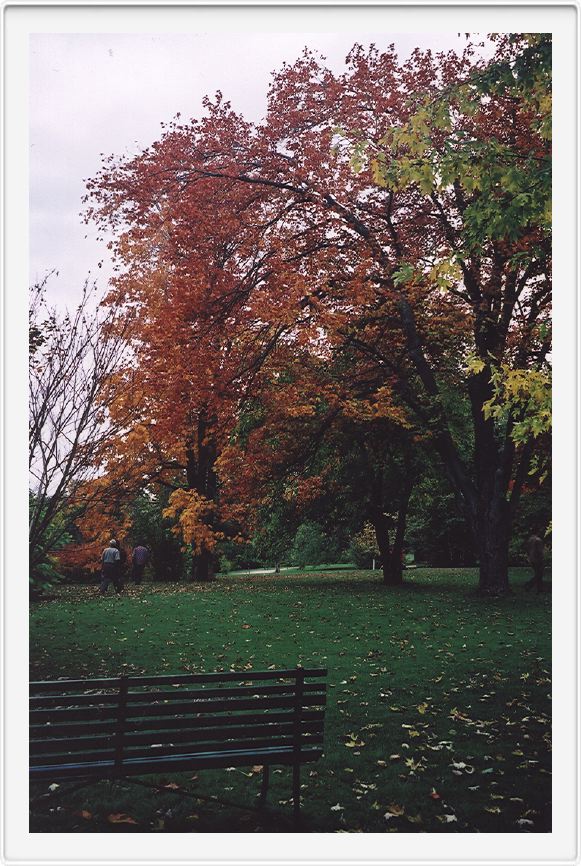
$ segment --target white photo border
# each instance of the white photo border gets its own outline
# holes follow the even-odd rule
[[[2,8],[3,80],[3,333],[4,339],[2,429],[3,479],[3,662],[2,693],[3,801],[0,856],[5,864],[133,863],[162,864],[312,863],[363,864],[493,863],[560,864],[579,863],[579,656],[578,461],[579,403],[578,399],[579,269],[577,254],[579,219],[579,103],[579,6],[577,2],[470,3],[462,2],[345,2],[239,3],[180,3],[164,6],[154,3],[4,3]],[[27,410],[28,168],[28,38],[31,33],[95,32],[150,33],[193,32],[201,27],[239,32],[335,32],[339,30],[389,32],[553,32],[554,71],[554,380],[553,661],[554,685],[553,832],[546,834],[284,834],[283,846],[279,834],[78,834],[31,834],[28,830],[28,795],[27,782],[28,584],[25,567],[27,498],[26,425]]]

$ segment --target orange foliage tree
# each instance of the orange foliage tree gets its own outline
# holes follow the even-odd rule
[[[547,86],[550,75],[550,41],[543,37],[498,37],[495,57],[485,63],[469,45],[461,56],[417,51],[402,65],[393,50],[353,48],[344,73],[335,74],[310,52],[273,76],[265,121],[250,125],[218,95],[202,121],[172,124],[155,145],[133,160],[110,160],[89,187],[89,217],[118,232],[114,250],[120,267],[111,301],[126,304],[134,323],[133,349],[141,380],[137,402],[142,409],[141,424],[126,439],[129,452],[153,460],[157,472],[183,473],[172,507],[188,535],[198,531],[197,554],[210,550],[220,519],[216,511],[235,499],[220,492],[215,471],[221,469],[224,487],[237,484],[238,505],[250,501],[279,460],[286,440],[276,432],[283,420],[298,434],[324,403],[326,412],[373,423],[378,412],[398,424],[411,415],[440,457],[465,510],[479,554],[481,590],[500,593],[508,587],[508,546],[512,516],[532,461],[536,432],[521,442],[513,435],[523,410],[516,401],[493,414],[499,399],[499,371],[540,369],[547,362],[550,289],[550,225],[547,215],[550,157]],[[471,456],[458,438],[451,409],[455,392],[472,407]],[[268,416],[246,440],[239,427],[252,398]],[[322,371],[330,362],[342,380],[329,381]],[[237,468],[232,461],[233,441],[238,443]]]

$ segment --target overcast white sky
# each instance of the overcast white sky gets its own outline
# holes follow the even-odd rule
[[[60,277],[51,281],[51,296],[59,302],[74,302],[88,273],[104,284],[110,271],[106,246],[96,241],[94,228],[85,226],[80,217],[85,179],[94,176],[100,168],[100,155],[135,153],[160,137],[160,122],[167,122],[179,111],[184,119],[201,114],[203,96],[219,89],[247,118],[257,120],[263,115],[270,72],[297,58],[305,45],[320,51],[334,70],[341,70],[346,54],[355,42],[376,44],[380,48],[394,42],[402,59],[417,45],[438,50],[464,47],[464,35],[429,33],[298,33],[148,35],[144,34],[32,34],[30,38],[30,282],[40,279],[51,269],[58,269]]]

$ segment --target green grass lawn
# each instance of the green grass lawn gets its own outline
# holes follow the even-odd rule
[[[31,608],[31,679],[130,674],[285,668],[298,664],[329,668],[324,758],[302,768],[303,830],[327,832],[546,832],[551,830],[551,660],[551,595],[524,592],[527,570],[513,570],[511,595],[499,600],[484,600],[475,596],[476,572],[469,569],[417,569],[405,573],[406,585],[394,591],[382,588],[379,572],[315,573],[276,576],[222,577],[209,585],[151,584],[128,588],[122,596],[99,597],[96,587],[62,587],[53,598]],[[120,782],[100,782],[73,795],[37,803],[31,813],[31,832],[225,832],[288,831],[291,825],[291,772],[285,768],[271,773],[270,809],[264,814],[176,796],[170,787],[161,794]],[[260,786],[260,774],[248,767],[155,778],[157,782],[251,806]],[[38,796],[47,787],[35,785],[31,793]]]

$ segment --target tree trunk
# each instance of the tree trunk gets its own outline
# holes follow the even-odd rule
[[[376,511],[373,517],[373,521],[378,549],[380,553],[382,565],[383,582],[384,586],[400,586],[403,582],[403,565],[402,560],[405,535],[407,512],[412,487],[411,484],[406,486],[397,516],[393,545],[390,545],[389,532],[389,518],[382,512]]]
[[[403,495],[397,517],[394,541],[389,558],[387,576],[384,566],[384,584],[391,586],[397,586],[403,584],[403,551],[405,536],[407,513],[412,486],[409,482],[404,489]]]
[[[514,463],[514,449],[508,428],[504,433],[504,439],[495,429],[494,419],[484,416],[484,404],[494,396],[491,366],[487,358],[498,358],[505,335],[499,331],[491,316],[490,297],[481,299],[479,286],[475,285],[474,290],[482,301],[477,311],[475,326],[475,342],[479,357],[484,360],[483,370],[468,378],[468,392],[471,404],[474,432],[474,479],[469,473],[451,434],[446,415],[440,400],[440,392],[436,378],[425,356],[417,328],[413,310],[408,300],[402,297],[399,306],[403,330],[406,335],[408,352],[428,396],[432,398],[435,407],[433,422],[437,431],[434,441],[453,487],[463,499],[480,560],[479,588],[481,593],[489,595],[503,594],[508,591],[508,553],[511,524],[510,507],[506,497]]]
[[[501,595],[509,592],[508,563],[511,524],[509,504],[505,497],[496,497],[488,502],[483,502],[478,514],[475,530],[475,540],[479,558],[479,593],[486,595]]]
[[[482,371],[470,378],[468,386],[473,418],[475,437],[474,461],[475,467],[476,494],[467,504],[472,517],[471,521],[476,549],[479,556],[479,592],[484,595],[503,595],[509,590],[508,567],[508,556],[511,527],[511,510],[508,498],[508,490],[514,459],[514,448],[507,431],[503,443],[492,418],[486,418],[483,409],[485,403],[494,395],[490,365],[486,365]],[[490,352],[495,347],[485,342],[481,348],[481,355],[486,350]],[[484,322],[481,326],[485,336],[480,339],[491,341]]]
[[[403,584],[403,568],[401,558],[401,552],[398,560],[394,549],[393,548],[388,558],[387,564],[384,563],[383,568],[383,584],[386,586],[399,586]]]
[[[208,420],[204,412],[200,411],[197,420],[197,426],[190,440],[187,444],[186,457],[186,472],[188,489],[192,489],[203,495],[210,502],[215,503],[217,498],[216,477],[214,469],[216,454],[214,443],[208,436]],[[215,575],[215,563],[213,554],[206,550],[197,551],[192,544],[192,556],[190,578],[192,582],[205,582],[213,580]],[[208,521],[209,526],[213,526],[215,515],[212,514]]]
[[[191,582],[208,582],[213,580],[215,576],[215,567],[213,554],[205,550],[200,553],[194,553],[192,556]]]
[[[373,515],[372,521],[375,531],[376,540],[381,559],[383,576],[383,583],[389,586],[390,580],[390,551],[389,528],[389,518],[382,512],[378,510]]]

